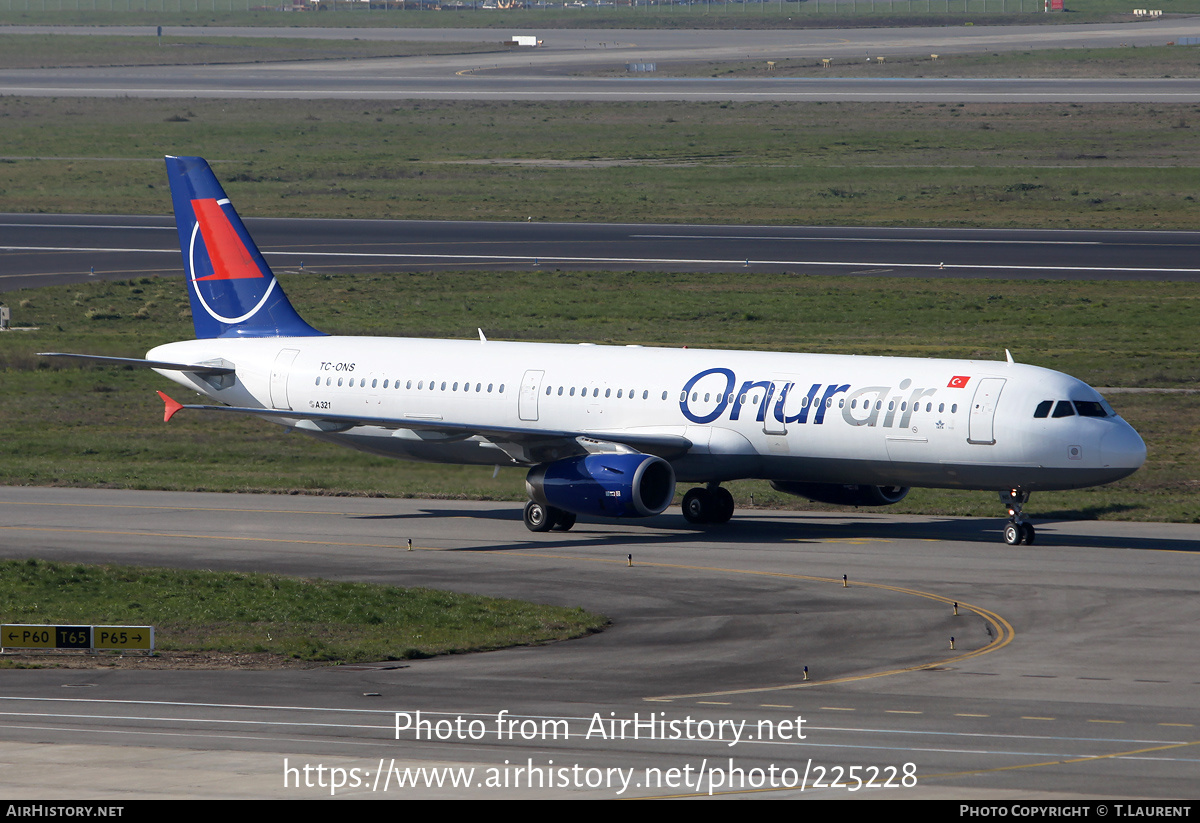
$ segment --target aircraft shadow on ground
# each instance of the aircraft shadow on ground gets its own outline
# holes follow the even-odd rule
[[[524,529],[504,529],[511,542],[460,548],[451,551],[501,551],[535,549],[569,549],[573,547],[658,545],[672,543],[720,543],[760,547],[773,544],[801,547],[832,541],[937,541],[994,544],[997,550],[1035,552],[1041,548],[1062,547],[1151,550],[1200,551],[1200,542],[1145,537],[1092,535],[1060,533],[1055,524],[1096,520],[1098,514],[1125,511],[1136,507],[1118,505],[1043,513],[1032,520],[1038,530],[1035,546],[1009,547],[1002,542],[1003,518],[945,518],[933,516],[923,520],[896,522],[874,516],[857,521],[854,514],[801,513],[788,517],[756,518],[753,511],[740,514],[727,524],[707,526],[691,524],[679,514],[668,513],[639,521],[581,517],[572,532],[549,532],[539,539],[530,539]],[[430,520],[459,517],[519,524],[522,518],[521,510],[517,505],[483,509],[424,509],[408,514],[362,516],[356,519]],[[630,531],[630,525],[647,527]]]

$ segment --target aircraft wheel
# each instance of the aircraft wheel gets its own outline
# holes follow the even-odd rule
[[[1003,534],[1004,540],[1008,545],[1013,546],[1020,545],[1025,535],[1021,526],[1013,522],[1009,522],[1006,526]]]
[[[700,524],[711,522],[711,516],[715,507],[713,497],[707,489],[701,488],[695,488],[688,491],[685,495],[682,502],[682,509],[685,519],[694,524]]]
[[[1024,545],[1034,545],[1036,534],[1034,527],[1030,524],[1022,524],[1023,539]]]
[[[553,529],[559,531],[569,531],[575,525],[577,517],[575,513],[561,510],[556,510],[555,521]]]
[[[715,503],[715,508],[711,522],[716,523],[727,523],[732,517],[735,510],[735,503],[732,494],[726,489],[722,487],[711,492]]]
[[[555,509],[530,500],[526,505],[524,511],[524,523],[529,530],[535,532],[546,532],[555,526]]]

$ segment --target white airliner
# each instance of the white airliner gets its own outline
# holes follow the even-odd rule
[[[720,483],[745,478],[768,479],[776,489],[819,501],[856,505],[896,504],[914,486],[998,491],[1008,509],[1007,544],[1032,543],[1035,535],[1021,508],[1031,491],[1088,487],[1114,481],[1139,469],[1147,454],[1141,438],[1091,387],[1063,373],[1007,361],[1003,362],[555,344],[459,340],[324,336],[304,322],[292,307],[204,159],[170,156],[166,159],[197,339],[155,347],[144,360],[96,357],[92,359],[140,364],[225,405],[181,405],[163,394],[167,420],[181,408],[252,415],[379,455],[432,462],[529,467],[524,522],[532,531],[570,530],[578,514],[622,518],[657,516],[672,503],[677,481],[698,484],[683,497],[683,515],[691,523],[724,523],[734,514],[733,498]]]

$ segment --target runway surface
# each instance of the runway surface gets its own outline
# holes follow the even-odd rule
[[[281,271],[404,271],[434,269],[511,269],[558,268],[716,272],[744,269],[851,275],[1085,279],[1200,280],[1200,232],[1148,232],[728,226],[560,223],[519,223],[282,219],[247,219],[247,224],[270,265]],[[179,274],[182,265],[173,217],[156,217],[0,214],[0,292],[100,278]]]
[[[761,100],[993,102],[1200,102],[1200,78],[901,79],[888,76],[882,65],[880,78],[744,79],[585,76],[600,70],[622,71],[629,62],[668,64],[672,61],[822,59],[859,62],[884,57],[1095,46],[1162,45],[1186,36],[1200,36],[1200,17],[1121,24],[772,31],[528,30],[546,41],[540,48],[465,55],[251,64],[25,70],[0,70],[0,94],[27,96],[394,99],[630,101],[754,101]],[[507,34],[491,29],[259,29],[163,27],[167,35],[342,38],[498,43]],[[153,34],[153,27],[60,27],[60,33]],[[41,33],[45,27],[5,27],[7,33]]]
[[[737,796],[1009,798],[1191,797],[1200,760],[1200,684],[1195,670],[1194,589],[1200,550],[1196,525],[1040,522],[1036,547],[1006,548],[1000,541],[1001,520],[743,511],[727,528],[689,528],[676,509],[642,524],[583,521],[569,534],[532,535],[521,525],[519,504],[19,488],[1,488],[0,554],[7,557],[247,570],[446,588],[580,606],[609,615],[613,626],[602,634],[552,646],[379,665],[278,672],[193,672],[47,669],[0,672],[0,754],[6,765],[5,795],[38,798],[231,797],[638,797],[732,792]],[[433,779],[403,769],[476,769],[436,774],[466,785],[399,789],[397,779]],[[607,722],[636,719],[669,724],[622,729]],[[830,783],[840,765],[842,788],[813,787],[815,778]],[[417,710],[431,737],[416,741]],[[893,788],[857,788],[856,779],[886,783]],[[358,786],[329,787],[336,774]],[[804,792],[778,783],[807,780]]]

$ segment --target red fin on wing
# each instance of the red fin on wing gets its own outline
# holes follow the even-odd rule
[[[178,402],[159,390],[157,393],[165,403],[164,418],[164,422],[169,422],[174,414],[184,407]]]

